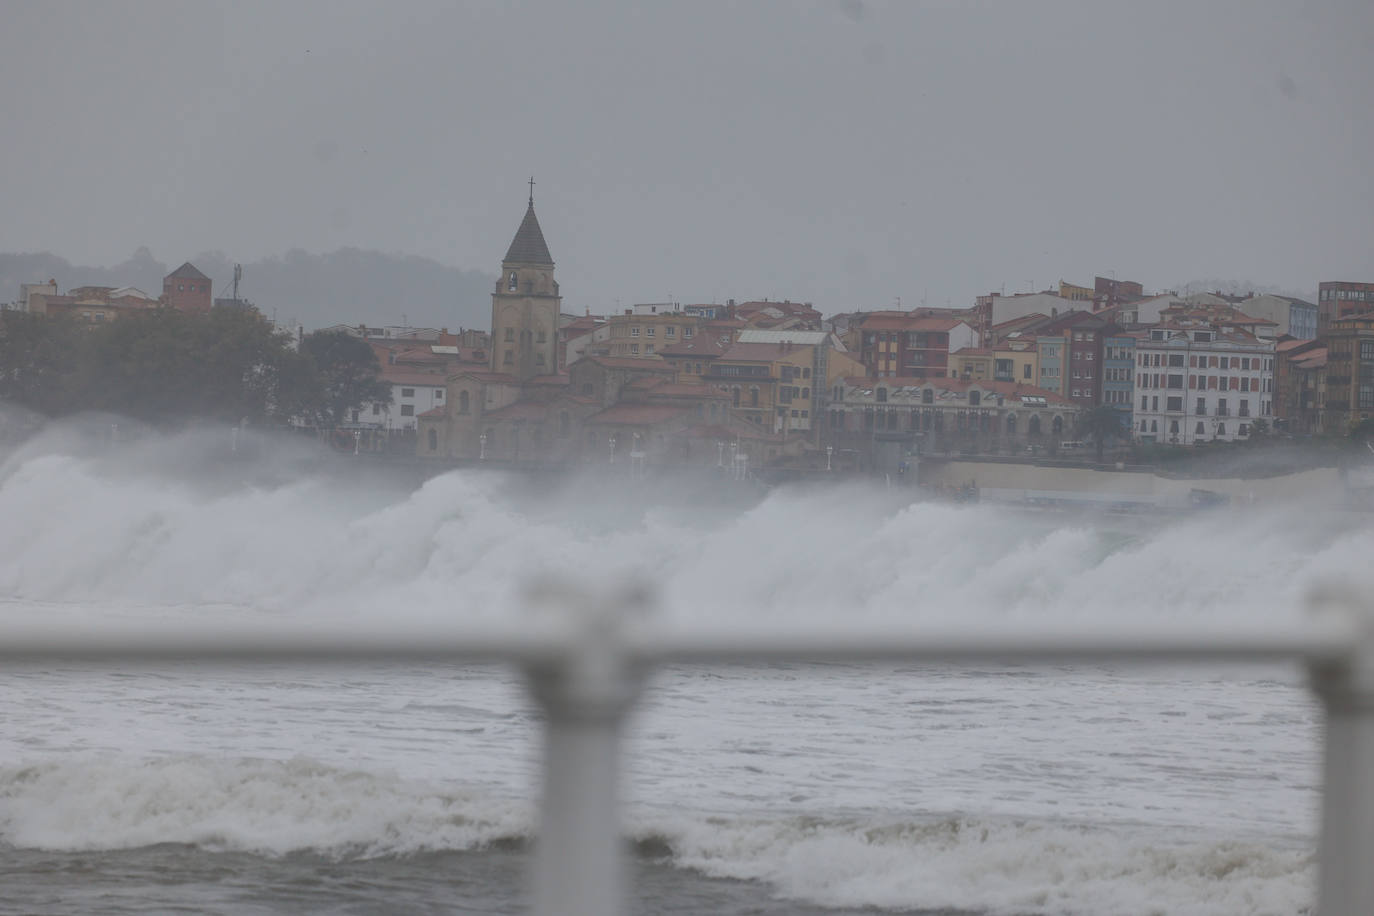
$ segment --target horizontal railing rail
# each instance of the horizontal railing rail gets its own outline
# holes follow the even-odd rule
[[[550,583],[529,596],[539,614],[507,614],[500,623],[388,620],[244,619],[239,621],[38,619],[0,621],[0,664],[27,665],[66,661],[90,664],[173,661],[338,664],[354,662],[511,663],[526,671],[533,694],[547,712],[542,820],[533,873],[535,913],[586,916],[619,913],[624,902],[616,781],[621,726],[649,671],[663,664],[753,664],[787,662],[1043,663],[1060,661],[1187,662],[1297,661],[1306,665],[1327,713],[1319,893],[1322,916],[1374,914],[1374,909],[1374,759],[1374,626],[1362,601],[1349,593],[1322,598],[1326,612],[1297,623],[1218,626],[1192,621],[1139,625],[1087,622],[1001,621],[989,624],[862,624],[786,630],[745,626],[684,628],[650,617],[643,589],[593,593]]]

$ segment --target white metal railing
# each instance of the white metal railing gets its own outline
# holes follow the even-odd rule
[[[1009,662],[1087,660],[1186,662],[1293,660],[1305,663],[1327,714],[1318,894],[1321,916],[1368,916],[1374,909],[1374,614],[1356,594],[1335,593],[1313,600],[1320,611],[1304,626],[1219,627],[1196,623],[1137,626],[1001,622],[991,625],[774,629],[675,630],[648,616],[648,592],[635,588],[599,593],[549,581],[529,594],[539,616],[492,625],[355,621],[174,622],[7,621],[0,625],[0,664],[26,664],[57,659],[94,663],[181,660],[313,663],[378,662],[511,662],[523,669],[547,716],[543,807],[533,873],[535,913],[587,916],[621,913],[625,905],[616,787],[620,729],[650,669],[668,663],[726,664],[789,661]]]

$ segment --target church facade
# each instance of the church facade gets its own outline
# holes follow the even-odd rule
[[[799,440],[776,437],[732,415],[727,393],[697,380],[679,381],[676,366],[659,357],[634,359],[598,356],[580,358],[566,374],[559,371],[559,330],[565,318],[553,261],[536,215],[531,192],[526,211],[504,258],[491,302],[491,342],[487,367],[466,369],[447,377],[444,404],[417,417],[417,454],[421,457],[460,462],[479,461],[556,465],[592,462],[666,464],[718,462],[726,441],[747,452],[756,466],[802,446]]]

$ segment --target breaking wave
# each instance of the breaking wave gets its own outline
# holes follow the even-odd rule
[[[521,583],[537,572],[563,571],[600,577],[636,574],[657,583],[669,612],[685,620],[745,612],[760,618],[831,617],[841,607],[848,618],[951,614],[1168,616],[1297,614],[1304,592],[1315,582],[1366,570],[1374,528],[1355,516],[1333,518],[1282,509],[1219,512],[1130,531],[1111,521],[1034,517],[988,506],[911,503],[908,494],[856,485],[774,491],[762,499],[740,492],[741,508],[703,505],[701,489],[676,491],[673,482],[580,481],[531,495],[529,481],[490,473],[453,471],[410,489],[368,477],[320,473],[318,456],[270,479],[243,479],[203,466],[195,437],[182,436],[89,456],[59,437],[25,448],[0,464],[0,595],[31,601],[151,605],[229,605],[306,613],[462,614],[477,618],[510,613]],[[717,504],[732,497],[723,481],[708,486]]]
[[[1184,916],[1305,913],[1312,894],[1315,867],[1301,841],[1288,847],[1170,836],[1157,830],[1076,826],[1053,822],[939,816],[895,822],[864,818],[638,815],[629,828],[639,853],[718,877],[766,882],[780,896],[827,906],[965,908],[994,913],[1166,913]],[[531,835],[533,812],[527,804],[453,786],[328,766],[305,758],[280,761],[176,756],[151,760],[111,759],[56,762],[0,769],[0,840],[11,846],[57,851],[128,849],[163,843],[272,856],[309,853],[346,860],[520,845]]]

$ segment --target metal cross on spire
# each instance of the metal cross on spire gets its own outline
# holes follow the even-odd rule
[[[533,202],[533,188],[535,184],[535,179],[531,176],[528,182],[530,187],[529,198],[529,204],[532,208]]]

